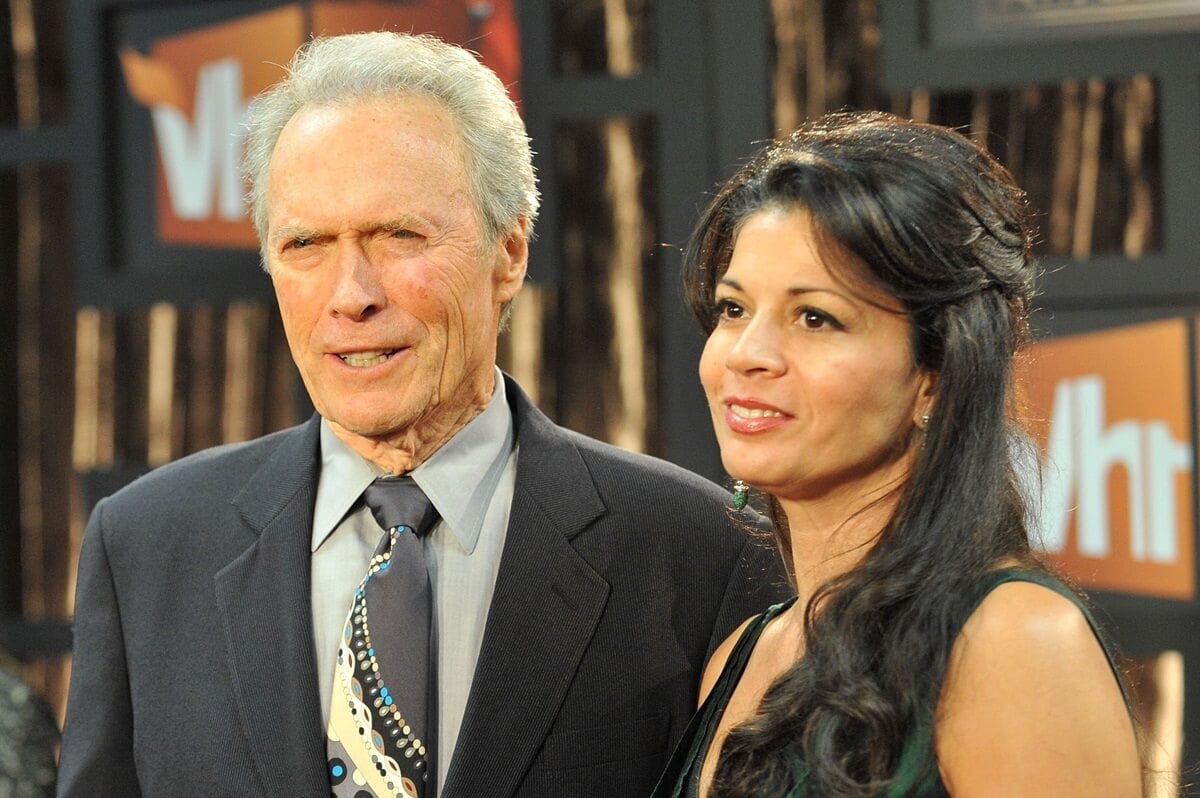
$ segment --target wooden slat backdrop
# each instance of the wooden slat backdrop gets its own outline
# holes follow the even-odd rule
[[[62,167],[29,167],[0,182],[0,206],[15,207],[18,228],[0,262],[16,264],[1,311],[20,314],[17,341],[19,387],[3,386],[19,403],[19,489],[24,611],[30,615],[71,613],[76,555],[84,520],[76,481],[81,473],[133,463],[159,464],[207,446],[246,439],[296,422],[293,370],[274,307],[251,303],[183,308],[163,305],[122,313],[72,305],[71,282],[71,254],[61,212],[71,177]],[[1041,250],[1082,256],[1101,251],[1143,252],[1159,243],[1156,93],[1150,79],[1093,80],[970,94],[883,96],[879,82],[877,0],[771,0],[774,30],[774,118],[781,133],[821,111],[846,107],[885,108],[942,123],[966,126],[1010,165],[1041,211]],[[658,302],[654,269],[676,267],[666,254],[656,258],[653,210],[654,130],[644,119],[611,119],[565,127],[558,133],[564,183],[562,280],[556,288],[531,283],[517,301],[510,330],[501,341],[500,358],[548,412],[570,427],[636,449],[657,451],[655,316]],[[0,124],[34,127],[63,119],[65,104],[65,0],[0,0]],[[629,74],[648,66],[650,0],[556,0],[561,69]],[[40,662],[24,674],[62,713],[68,662]]]

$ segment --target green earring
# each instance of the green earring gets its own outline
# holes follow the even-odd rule
[[[735,510],[739,511],[745,508],[748,502],[749,491],[749,487],[744,481],[739,479],[734,481],[734,486],[732,502]]]

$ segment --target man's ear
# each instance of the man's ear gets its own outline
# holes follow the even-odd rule
[[[497,290],[497,297],[501,304],[506,304],[512,300],[520,290],[523,284],[527,269],[529,248],[528,233],[529,228],[528,219],[523,216],[518,218],[512,228],[505,233],[499,243],[499,251],[497,255],[494,277]]]

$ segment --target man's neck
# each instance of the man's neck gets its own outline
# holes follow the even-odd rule
[[[494,383],[489,390],[477,392],[470,402],[462,404],[457,412],[448,413],[442,408],[433,416],[418,418],[401,430],[378,436],[358,434],[326,418],[327,423],[336,436],[350,448],[387,474],[398,476],[414,470],[429,458],[476,417],[487,408],[495,388]]]

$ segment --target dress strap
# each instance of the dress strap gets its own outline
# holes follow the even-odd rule
[[[722,715],[732,693],[740,679],[757,642],[767,624],[775,617],[790,607],[796,601],[795,597],[772,606],[748,623],[735,644],[714,686],[686,728],[651,798],[686,798],[697,795],[701,769]]]

